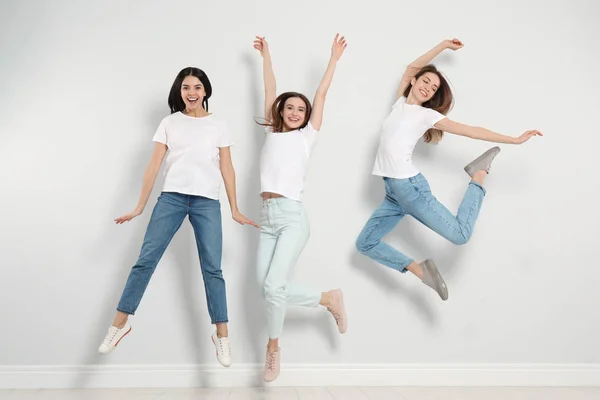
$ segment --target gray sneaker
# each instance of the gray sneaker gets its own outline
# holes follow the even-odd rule
[[[490,168],[492,162],[496,156],[500,151],[500,147],[496,146],[485,152],[466,166],[465,166],[464,170],[471,178],[477,171],[484,170],[489,173]]]
[[[433,260],[427,259],[419,264],[423,272],[422,282],[436,291],[443,301],[448,299],[448,290],[446,285]]]

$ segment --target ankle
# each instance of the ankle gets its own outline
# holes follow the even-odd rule
[[[113,326],[119,329],[123,329],[127,322],[127,319],[124,320],[116,321],[113,323]]]
[[[414,261],[411,264],[405,268],[413,274],[418,278],[422,280],[423,276],[423,272],[421,266]]]
[[[276,352],[279,350],[278,339],[270,339],[267,345],[267,350],[268,348],[269,352]]]
[[[472,181],[480,185],[483,185],[484,181],[488,174],[487,171],[483,170],[480,170],[473,174],[472,179]]]
[[[322,292],[320,303],[320,305],[327,307],[329,307],[332,303],[332,296],[330,292]]]
[[[130,315],[121,311],[118,311],[113,321],[112,326],[117,327],[115,328],[121,329],[125,326],[128,320],[129,316]]]
[[[217,336],[219,339],[230,336],[229,335],[229,331],[227,329],[227,325],[222,324],[218,324],[217,327]]]

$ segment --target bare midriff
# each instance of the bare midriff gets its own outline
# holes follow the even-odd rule
[[[263,192],[261,195],[263,200],[271,199],[276,198],[281,198],[286,197],[280,194],[271,192]]]

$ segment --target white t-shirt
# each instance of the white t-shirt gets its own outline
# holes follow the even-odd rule
[[[429,129],[446,116],[432,109],[416,105],[406,104],[406,97],[403,96],[397,100],[388,116],[383,123],[379,146],[372,174],[397,179],[404,179],[416,176],[419,172],[412,162],[413,151],[418,141],[425,133]]]
[[[286,132],[273,132],[271,128],[267,127],[266,139],[262,149],[260,162],[261,192],[270,192],[279,194],[294,200],[300,201],[304,190],[304,181],[310,155],[316,142],[318,131],[309,123],[303,129]]]
[[[218,200],[221,181],[219,148],[233,145],[232,136],[225,123],[213,114],[200,118],[188,116],[180,112],[176,112],[164,118],[161,122],[152,141],[166,144],[168,148],[165,165],[163,191],[200,196]]]

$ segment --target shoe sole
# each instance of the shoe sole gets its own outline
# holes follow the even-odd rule
[[[270,380],[267,380],[267,379],[263,377],[263,380],[268,383],[270,383],[274,381],[278,378],[279,375],[276,376],[276,377]]]
[[[435,284],[436,288],[436,291],[440,297],[444,301],[448,299],[448,293],[447,286],[443,278],[439,272],[434,262],[430,260],[423,264],[423,265],[434,279]]]
[[[109,351],[104,353],[100,352],[99,353],[103,355],[106,355],[110,353],[114,350],[115,350],[117,346],[124,337],[131,332],[132,328],[131,326],[128,331],[123,334],[123,336],[117,341],[113,347],[109,349]]]

